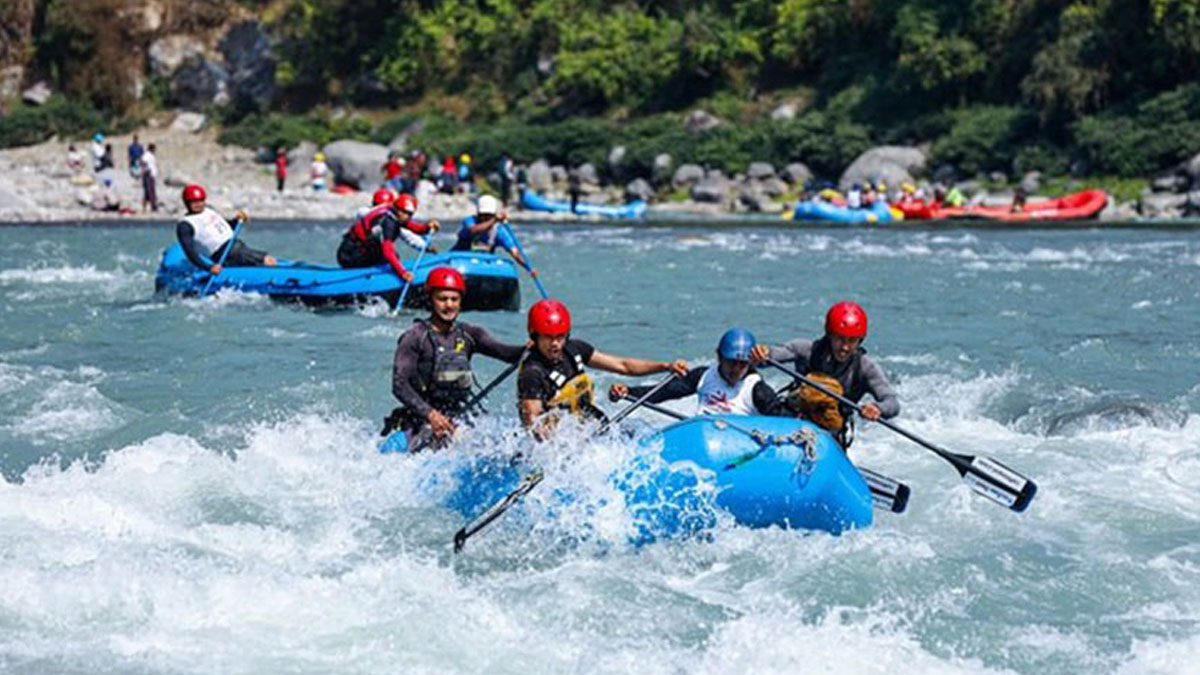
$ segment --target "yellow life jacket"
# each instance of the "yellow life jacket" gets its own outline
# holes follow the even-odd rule
[[[801,416],[815,423],[836,435],[845,425],[845,419],[836,400],[812,387],[803,384],[791,393]],[[837,379],[829,375],[810,372],[806,377],[839,395],[844,395],[843,387]]]
[[[586,414],[590,414],[594,406],[594,384],[588,373],[580,373],[560,385],[557,392],[547,403],[547,407],[566,410],[577,416],[582,417]]]

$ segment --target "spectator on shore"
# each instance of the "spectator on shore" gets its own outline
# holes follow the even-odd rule
[[[442,193],[452,194],[456,191],[458,179],[458,168],[452,155],[446,155],[442,163],[439,178],[439,187]]]
[[[573,168],[568,171],[568,190],[570,197],[571,213],[577,213],[577,207],[582,191],[581,177],[577,168]]]
[[[517,169],[517,178],[518,198],[520,198],[528,186],[528,172],[526,167],[523,165]]]
[[[91,150],[93,171],[98,174],[103,170],[102,161],[105,155],[105,149],[104,142],[105,138],[104,134],[100,132],[96,132],[93,137],[92,141]]]
[[[287,174],[288,159],[284,146],[279,146],[276,148],[275,163],[275,171],[277,187],[277,192],[283,192],[285,185]]]
[[[403,177],[405,164],[403,159],[398,156],[395,152],[389,152],[387,160],[381,169],[384,175],[384,181],[381,186],[397,193],[406,192]]]
[[[122,203],[116,192],[111,178],[105,178],[97,188],[92,193],[89,205],[92,210],[106,212],[118,212],[122,214],[130,214],[135,213],[133,208]]]
[[[156,153],[156,147],[155,143],[151,143],[140,157],[141,180],[143,192],[142,211],[146,211],[148,206],[152,212],[157,212],[158,208],[156,188],[158,173]]]
[[[471,163],[472,159],[471,155],[467,153],[463,153],[459,158],[458,175],[459,191],[466,194],[473,194],[475,186],[474,184],[475,176]]]
[[[127,149],[130,176],[136,178],[141,176],[142,171],[140,165],[140,160],[144,152],[144,147],[140,144],[138,135],[134,134],[131,142]]]
[[[78,150],[74,144],[69,144],[68,149],[66,163],[69,170],[74,175],[81,173],[85,167],[85,156],[82,151]]]
[[[310,167],[310,174],[312,189],[318,192],[326,190],[326,179],[329,169],[325,161],[326,157],[324,153],[318,152],[315,155]]]
[[[501,155],[499,163],[500,193],[500,198],[504,206],[507,207],[511,199],[511,194],[512,186],[516,173],[515,164],[506,152]]]

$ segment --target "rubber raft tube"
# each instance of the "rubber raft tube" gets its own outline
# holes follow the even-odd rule
[[[630,219],[642,217],[647,207],[647,203],[642,200],[635,200],[620,206],[600,205],[583,202],[577,202],[574,213],[582,215],[596,215],[614,218],[626,218]],[[522,193],[521,198],[522,205],[525,209],[544,212],[571,213],[572,209],[570,202],[550,200],[526,188]]]
[[[798,202],[792,212],[791,220],[798,221],[826,221],[850,223],[886,223],[895,220],[896,216],[886,202],[878,201],[866,208],[851,208],[847,206],[840,206],[824,201],[810,201]]]
[[[405,284],[387,265],[349,269],[281,259],[276,267],[225,267],[212,284],[212,292],[224,289],[263,294],[279,300],[299,302],[315,306],[364,303],[378,297],[395,308]],[[450,252],[425,255],[417,266],[415,260],[404,261],[404,266],[414,274],[413,287],[405,296],[405,307],[426,308],[429,303],[422,286],[430,270],[438,266],[453,266],[464,275],[468,287],[463,310],[518,310],[520,301],[518,272],[510,259],[492,254],[474,252]],[[202,293],[212,275],[195,267],[185,256],[180,245],[176,242],[165,250],[156,277],[156,292],[163,295],[193,296]]]
[[[1086,190],[1057,198],[1026,201],[1021,211],[1013,212],[1011,205],[950,207],[935,203],[917,202],[897,204],[896,208],[902,210],[907,218],[916,220],[983,219],[1010,222],[1083,220],[1096,217],[1109,202],[1108,194],[1102,190]]]
[[[626,511],[633,517],[638,532],[634,544],[694,534],[716,525],[715,509],[729,513],[738,524],[754,528],[777,527],[838,533],[851,529],[868,527],[872,522],[872,498],[865,481],[829,434],[810,422],[786,417],[724,416],[693,416],[642,439],[639,446],[646,451],[634,464],[613,473],[608,480],[624,495]],[[439,476],[422,480],[442,505],[472,519],[510,491],[533,468],[499,459],[455,457],[452,450],[440,452],[435,463]],[[382,444],[380,452],[408,452],[403,434],[395,433]]]

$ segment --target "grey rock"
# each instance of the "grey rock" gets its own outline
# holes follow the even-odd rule
[[[942,164],[936,168],[932,175],[932,180],[936,183],[940,183],[951,184],[956,182],[958,178],[958,172],[955,167],[949,164]]]
[[[715,169],[710,169],[705,172],[705,178],[716,178],[723,179],[727,180],[727,178],[721,170],[714,168]]]
[[[676,188],[690,187],[694,185],[705,177],[705,172],[700,166],[693,164],[683,164],[676,169],[672,177],[672,185]]]
[[[728,202],[731,186],[730,182],[723,177],[715,176],[704,178],[691,187],[691,193],[692,199],[699,202],[716,203]]]
[[[185,62],[175,73],[170,82],[170,101],[178,106],[191,110],[200,110],[211,105],[226,105],[229,101],[229,74],[222,65],[203,57],[193,57]]]
[[[699,133],[713,129],[722,124],[721,120],[710,113],[701,109],[697,109],[688,114],[685,120],[685,129],[690,133],[694,134]]]
[[[619,172],[622,166],[627,153],[625,146],[616,146],[610,149],[607,158],[607,164],[610,171],[615,174]]]
[[[599,185],[599,177],[595,166],[590,163],[585,163],[575,168],[577,175],[581,183],[591,185]]]
[[[1114,200],[1110,199],[1107,205],[1097,216],[1098,220],[1102,222],[1115,222],[1135,220],[1138,216],[1137,206],[1135,202],[1130,202],[1116,203]]]
[[[1005,173],[996,171],[989,173],[988,178],[990,182],[1001,184],[1007,184],[1008,180],[1008,177]]]
[[[1200,183],[1200,152],[1190,159],[1182,163],[1180,170],[1190,178],[1193,184]]]
[[[629,182],[625,187],[625,193],[628,198],[650,201],[653,197],[655,193],[653,188],[648,181],[642,178],[638,178]]]
[[[843,173],[839,181],[839,187],[843,190],[847,190],[855,183],[863,183],[867,181],[883,180],[890,185],[913,181],[913,176],[924,170],[926,159],[924,154],[919,148],[907,146],[881,146],[864,151]]]
[[[788,192],[789,188],[788,184],[777,177],[770,177],[760,182],[762,191],[768,196],[774,199],[778,198]]]
[[[20,91],[20,87],[24,79],[25,73],[24,67],[20,65],[11,65],[0,70],[0,100],[10,99],[15,97]]]
[[[1181,217],[1188,201],[1187,194],[1157,193],[1141,197],[1138,209],[1140,214],[1145,217],[1156,218],[1176,218]]]
[[[1189,181],[1186,177],[1173,174],[1156,178],[1151,182],[1151,186],[1155,192],[1178,192],[1187,189]]]
[[[1033,194],[1038,192],[1041,187],[1040,178],[1041,180],[1041,173],[1037,171],[1030,171],[1023,176],[1019,184],[1020,189],[1027,194]]]
[[[203,129],[206,123],[206,116],[200,113],[184,111],[177,114],[170,127],[170,130],[188,133],[195,133]]]
[[[798,162],[788,163],[782,173],[783,179],[794,185],[802,185],[813,178],[813,172],[803,163]]]
[[[311,162],[318,149],[315,143],[308,141],[303,141],[294,148],[287,152],[289,166],[305,166]],[[273,152],[271,161],[273,161]]]
[[[387,158],[387,148],[381,144],[369,143],[353,140],[338,140],[324,146],[323,151],[326,156],[326,162],[338,182],[351,185],[361,190],[376,188],[382,181],[381,169]]]
[[[747,169],[746,174],[747,177],[754,180],[762,180],[776,176],[774,166],[766,162],[752,162]]]
[[[562,184],[568,182],[569,174],[566,168],[560,165],[555,165],[550,167],[551,178],[553,183]]]
[[[553,54],[543,54],[538,57],[536,66],[538,73],[545,77],[551,76],[554,72],[555,58]]]
[[[267,108],[275,97],[276,90],[275,83],[276,62],[267,35],[256,21],[246,21],[232,27],[222,40],[220,48],[230,72],[234,104],[239,107],[261,109]]]
[[[799,111],[799,105],[794,102],[789,101],[778,106],[771,112],[770,117],[773,121],[789,121],[795,118]]]
[[[530,188],[537,192],[544,193],[552,187],[553,182],[553,178],[549,164],[543,159],[538,159],[529,166],[526,173]]]
[[[23,101],[32,105],[42,105],[46,103],[52,95],[52,91],[48,83],[44,80],[40,80],[23,92],[22,97]]]
[[[670,175],[673,165],[673,159],[671,155],[666,153],[660,153],[654,157],[652,168],[653,174],[653,178],[656,182],[660,182],[664,180]]]
[[[147,53],[151,74],[161,78],[169,78],[183,65],[190,60],[202,57],[204,52],[204,45],[199,39],[191,35],[183,34],[172,34],[157,39],[150,46]]]
[[[177,187],[181,188],[185,186],[196,182],[192,177],[176,172],[171,172],[166,175],[163,181],[164,185],[171,187]]]

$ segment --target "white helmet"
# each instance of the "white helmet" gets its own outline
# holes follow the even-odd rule
[[[477,202],[477,215],[496,215],[500,206],[499,201],[496,197],[489,195],[482,195]]]

